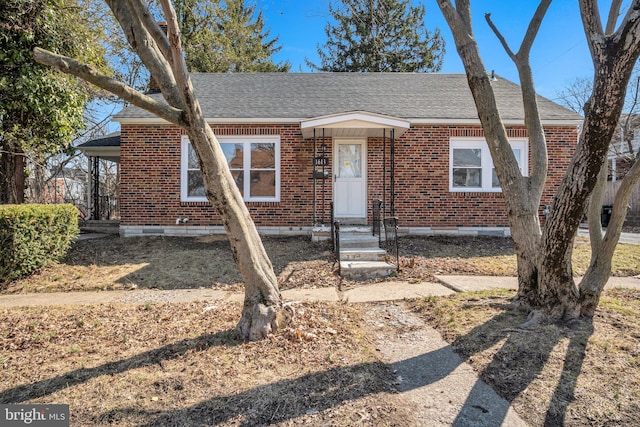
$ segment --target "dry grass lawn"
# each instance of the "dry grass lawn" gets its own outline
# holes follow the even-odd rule
[[[409,407],[393,390],[391,373],[378,358],[361,326],[363,316],[356,308],[339,304],[303,304],[295,306],[296,316],[295,326],[261,342],[249,343],[236,340],[233,329],[240,314],[240,305],[218,304],[214,307],[202,302],[135,305],[101,305],[70,308],[23,308],[0,311],[0,403],[66,403],[70,405],[71,426],[190,426],[213,425],[235,426],[278,425],[356,425],[411,426]]]
[[[117,304],[67,307],[33,307],[0,309],[0,403],[70,403],[73,426],[325,425],[330,426],[413,426],[416,408],[395,390],[395,375],[381,359],[364,320],[365,307],[346,303],[295,304],[295,320],[287,329],[259,343],[239,342],[232,331],[241,313],[239,304],[200,301],[191,303]],[[594,320],[572,329],[547,323],[527,332],[519,328],[526,315],[507,308],[512,291],[498,291],[412,301],[410,307],[432,326],[532,425],[640,425],[640,292],[627,290],[608,291]],[[154,238],[124,239],[110,237],[76,242],[66,260],[9,286],[3,293],[46,292],[105,289],[210,287],[242,290],[226,240],[219,238]],[[402,274],[394,280],[431,281],[434,274],[513,274],[515,262],[511,240],[496,238],[427,238],[403,240]],[[361,284],[338,279],[328,245],[297,238],[283,239],[264,239],[282,287],[353,287]],[[640,275],[640,246],[620,245],[614,263],[617,275]],[[587,248],[579,241],[576,248],[578,256]]]
[[[100,239],[82,240],[75,243],[65,260],[24,279],[13,282],[0,289],[1,293],[19,293],[156,288],[160,289],[215,288],[242,291],[241,278],[233,261],[228,242],[224,236],[195,237],[191,238],[161,237],[124,238],[111,236]],[[513,276],[517,274],[513,245],[510,239],[494,237],[443,237],[401,238],[401,274],[391,280],[438,282],[434,275],[452,274]],[[337,274],[337,268],[328,242],[314,243],[303,237],[280,238],[265,237],[264,244],[274,266],[281,289],[331,287],[346,289],[363,284],[342,279]],[[613,276],[640,276],[640,245],[619,244],[613,260]],[[578,239],[573,253],[575,274],[580,275],[586,271],[590,254],[588,240]]]
[[[596,316],[591,320],[585,320],[571,328],[546,323],[527,330],[517,327],[526,320],[526,314],[510,310],[508,303],[514,292],[502,290],[471,294],[458,294],[444,298],[432,298],[413,301],[410,305],[427,323],[436,328],[463,358],[502,396],[511,402],[516,411],[533,426],[640,426],[640,290],[613,289],[605,293]]]

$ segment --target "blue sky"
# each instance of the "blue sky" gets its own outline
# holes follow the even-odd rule
[[[580,18],[577,0],[554,0],[550,6],[531,53],[531,61],[537,93],[554,100],[558,93],[579,77],[591,77],[593,69]],[[272,36],[278,35],[282,49],[276,56],[277,61],[290,60],[293,72],[310,71],[305,64],[304,57],[318,64],[317,45],[322,45],[327,40],[323,29],[330,18],[328,11],[329,0],[257,0],[258,6],[262,11]],[[517,83],[517,70],[489,28],[484,18],[484,13],[491,13],[492,19],[504,35],[513,50],[517,51],[529,21],[539,1],[529,0],[471,0],[474,29],[486,69]],[[451,34],[435,0],[425,0],[421,2],[426,6],[425,26],[430,30],[439,28],[447,44],[442,73],[460,73],[464,72],[453,42]],[[601,5],[608,7],[611,1],[602,1]]]

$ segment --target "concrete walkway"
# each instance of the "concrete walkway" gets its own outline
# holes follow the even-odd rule
[[[441,283],[426,283],[386,282],[362,286],[342,292],[332,288],[282,290],[284,301],[317,301],[359,303],[381,302],[369,309],[368,322],[372,323],[373,334],[379,335],[377,346],[383,359],[397,373],[399,380],[398,391],[416,406],[416,422],[421,426],[527,426],[506,400],[497,395],[494,390],[480,379],[469,365],[463,362],[453,349],[436,330],[426,325],[405,307],[401,300],[409,298],[449,295],[458,292],[497,288],[517,288],[517,277],[437,276]],[[179,290],[146,290],[0,295],[0,307],[74,305],[108,303],[130,303],[141,304],[158,302],[223,301],[242,303],[243,294],[211,289],[183,289]],[[640,289],[640,278],[612,278],[606,287],[626,287]],[[387,328],[393,333],[395,324],[406,326],[413,326],[410,333],[401,333],[389,342],[390,333],[383,334],[381,328]]]
[[[501,288],[517,289],[517,277],[471,276],[436,276],[440,283],[432,283],[428,282],[414,283],[391,281],[362,286],[341,292],[333,288],[299,289],[282,290],[282,294],[284,301],[316,301],[362,303],[372,302],[399,301],[406,299],[448,295],[457,292],[467,292]],[[141,290],[87,291],[56,293],[41,293],[0,295],[0,307],[75,305],[109,303],[135,303],[209,301],[243,302],[243,294],[211,289]],[[605,288],[618,287],[640,289],[640,277],[611,277]],[[575,278],[578,283],[582,278]]]

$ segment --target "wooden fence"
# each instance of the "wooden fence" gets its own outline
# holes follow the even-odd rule
[[[629,201],[629,209],[626,218],[625,225],[640,226],[640,184],[635,187],[635,188]],[[615,182],[608,182],[603,204],[605,205],[613,205],[615,196],[621,184],[620,180]]]

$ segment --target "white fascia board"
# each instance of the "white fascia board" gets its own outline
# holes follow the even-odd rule
[[[205,118],[205,121],[210,124],[295,124],[300,123],[301,118]],[[113,121],[123,124],[140,124],[144,125],[151,124],[163,124],[170,125],[169,121],[156,117],[151,118],[114,118]]]
[[[480,119],[436,119],[414,118],[410,119],[411,125],[469,125],[480,126],[481,124]],[[582,125],[583,121],[581,120],[556,120],[551,119],[547,120],[542,120],[542,126],[555,126],[578,127]],[[525,126],[524,120],[516,119],[507,119],[502,121],[505,126]]]
[[[103,158],[109,160],[118,162],[120,158],[120,147],[78,147],[79,150],[83,152],[86,156],[91,157],[98,157]]]
[[[300,121],[301,129],[316,128],[324,128],[357,127],[364,126],[378,128],[403,128],[408,129],[411,124],[408,120],[364,112],[352,112],[350,113],[344,113],[302,120]]]
[[[328,127],[323,125],[328,124],[335,121],[336,116],[328,116],[314,119],[304,118],[209,118],[205,120],[210,124],[300,124],[302,129],[316,127]],[[398,127],[407,129],[412,125],[470,125],[479,126],[481,124],[479,119],[422,118],[396,119],[391,118],[390,122],[383,120],[377,120],[376,122],[387,125],[382,127]],[[152,118],[116,118],[112,120],[123,124],[162,124],[169,125],[170,123],[163,119],[156,117]],[[582,120],[542,120],[543,126],[557,126],[578,127],[582,125]],[[502,122],[508,126],[525,126],[524,120],[515,119],[507,119]],[[379,116],[369,115],[369,117],[386,117],[384,116]],[[346,118],[342,115],[343,120]]]

